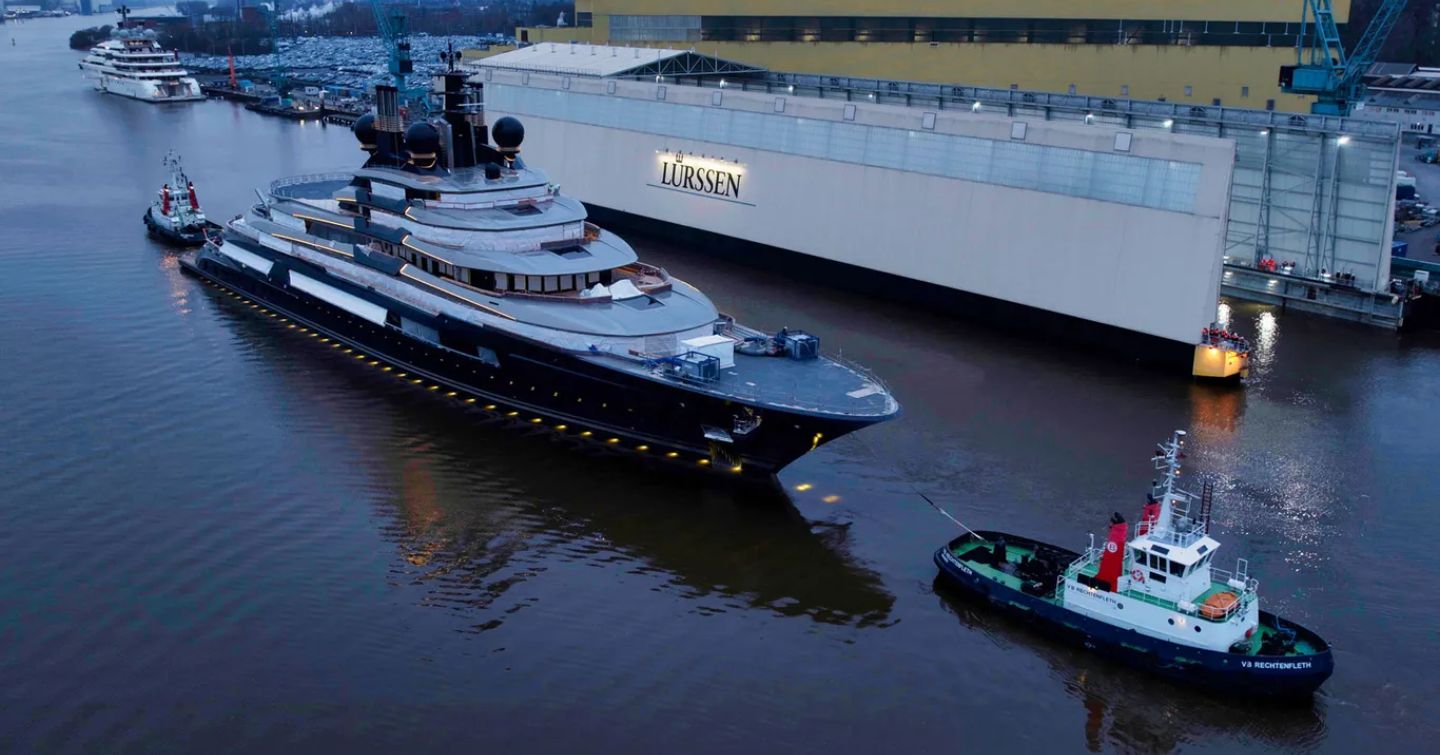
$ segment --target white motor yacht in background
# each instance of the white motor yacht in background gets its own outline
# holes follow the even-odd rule
[[[78,65],[97,90],[149,102],[170,102],[202,100],[204,95],[197,80],[181,67],[176,53],[160,46],[153,30],[126,27],[128,10],[121,8],[122,21],[109,39],[94,47]]]

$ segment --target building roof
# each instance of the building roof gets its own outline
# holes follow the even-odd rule
[[[600,77],[698,76],[763,72],[763,68],[725,60],[687,50],[578,44],[541,43],[467,63],[472,69],[499,68],[516,70]]]
[[[1416,70],[1416,64],[1408,63],[1377,62],[1372,64],[1365,74],[1366,77],[1378,77],[1405,76],[1410,74]]]
[[[1370,95],[1364,103],[1368,106],[1378,106],[1419,110],[1440,111],[1440,91],[1423,93],[1409,92],[1391,92],[1370,90]]]
[[[1392,76],[1374,79],[1367,84],[1368,88],[1372,90],[1397,90],[1421,92],[1440,92],[1440,77],[1416,76]]]

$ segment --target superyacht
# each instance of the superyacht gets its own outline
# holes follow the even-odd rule
[[[126,12],[122,10],[122,22],[109,39],[94,47],[78,65],[97,90],[149,102],[172,102],[202,100],[204,95],[197,80],[181,67],[175,52],[166,50],[160,46],[153,31],[139,28],[127,28],[123,19]]]
[[[281,179],[205,246],[181,259],[185,270],[373,367],[482,411],[584,443],[728,474],[767,477],[821,444],[897,415],[901,407],[882,382],[864,369],[821,354],[817,336],[787,328],[773,334],[747,328],[720,312],[702,292],[663,269],[640,261],[628,242],[588,221],[585,208],[519,157],[524,126],[509,116],[488,127],[460,72],[443,74],[444,117],[403,127],[396,87],[376,86],[376,111],[358,119],[353,130],[368,158],[358,171]]]

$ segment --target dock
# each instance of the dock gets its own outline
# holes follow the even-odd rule
[[[1408,286],[1396,291],[1370,291],[1340,280],[1267,270],[1234,263],[1225,263],[1221,286],[1221,295],[1278,306],[1283,310],[1295,310],[1397,330],[1405,325],[1407,310],[1423,293]]]

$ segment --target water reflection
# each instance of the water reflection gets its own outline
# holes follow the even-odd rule
[[[498,626],[503,619],[488,610],[513,590],[563,564],[578,563],[655,578],[664,590],[705,603],[700,610],[761,609],[779,616],[806,616],[819,623],[883,626],[894,601],[876,575],[850,561],[844,527],[812,527],[797,514],[782,490],[735,486],[650,465],[610,452],[571,448],[543,428],[518,428],[442,394],[419,390],[289,329],[274,328],[216,296],[228,321],[268,377],[281,381],[295,413],[286,420],[345,439],[355,457],[356,468],[393,518],[382,533],[400,552],[395,581],[426,586],[426,604],[466,610],[480,631]],[[541,587],[527,586],[510,611]],[[365,411],[354,411],[351,401],[365,402]]]
[[[1256,336],[1254,342],[1254,350],[1252,356],[1252,365],[1267,372],[1275,360],[1276,347],[1279,335],[1279,323],[1273,312],[1267,309],[1258,314],[1255,320]]]
[[[1196,382],[1191,385],[1189,391],[1190,417],[1189,430],[1192,434],[1192,443],[1198,447],[1211,448],[1222,443],[1227,445],[1234,440],[1245,410],[1246,394],[1243,386]]]
[[[969,631],[976,632],[1001,645],[1004,652],[1031,653],[1043,659],[1068,694],[1086,711],[1082,731],[1086,747],[1091,753],[1112,749],[1139,752],[1171,752],[1193,745],[1203,745],[1221,737],[1247,736],[1271,745],[1302,749],[1320,744],[1326,737],[1323,691],[1318,697],[1298,703],[1237,699],[1190,688],[1069,645],[1044,634],[1036,624],[999,613],[982,600],[951,587],[937,578],[933,585],[939,605]]]

